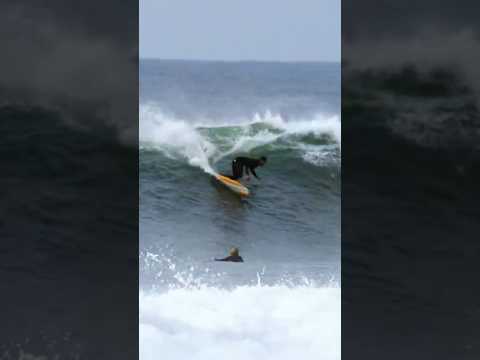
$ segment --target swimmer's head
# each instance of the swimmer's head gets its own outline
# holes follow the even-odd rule
[[[239,256],[239,252],[238,248],[234,247],[233,246],[230,250],[229,255],[232,256]]]

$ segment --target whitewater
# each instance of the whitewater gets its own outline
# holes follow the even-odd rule
[[[170,290],[163,293],[140,294],[140,359],[158,359],[158,354],[163,354],[163,358],[204,360],[222,357],[233,360],[254,359],[276,360],[291,359],[340,359],[339,341],[340,337],[340,289],[335,287],[327,288],[308,287],[264,286],[259,285],[238,287],[233,290],[227,290],[207,287],[196,289],[180,289]]]

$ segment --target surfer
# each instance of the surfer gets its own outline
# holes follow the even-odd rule
[[[229,256],[226,257],[221,259],[213,259],[216,261],[220,261],[239,262],[243,262],[243,258],[239,255],[239,251],[238,248],[234,247],[230,249]]]
[[[259,167],[264,166],[267,160],[265,156],[260,157],[260,159],[257,159],[245,157],[239,157],[235,158],[232,162],[232,174],[231,179],[236,180],[242,177],[244,168],[247,175],[247,180],[251,179],[250,178],[250,172],[256,177],[254,178],[260,179],[255,172],[255,168]]]

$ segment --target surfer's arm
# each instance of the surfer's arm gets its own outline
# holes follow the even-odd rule
[[[218,259],[216,258],[213,260],[217,261],[232,262],[243,262],[243,258],[240,256],[229,256],[227,257],[222,259]]]
[[[255,168],[252,168],[250,169],[251,173],[256,177],[254,178],[260,179],[257,175],[254,169]],[[248,170],[247,173],[248,175]]]

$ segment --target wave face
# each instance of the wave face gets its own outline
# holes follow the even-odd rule
[[[140,355],[142,359],[155,359],[160,352],[170,359],[207,359],[226,354],[232,359],[264,358],[274,359],[340,359],[340,192],[341,140],[339,67],[331,64],[239,64],[147,61],[141,64],[140,150]],[[211,173],[231,173],[231,160],[240,155],[269,158],[265,167],[256,169],[260,179],[243,180],[252,194],[247,200],[241,200],[213,180]],[[215,262],[212,258],[223,257],[231,246],[238,246],[245,262],[241,264]]]

